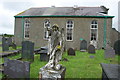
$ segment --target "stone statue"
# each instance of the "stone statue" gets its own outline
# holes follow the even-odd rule
[[[44,67],[40,68],[40,73],[38,74],[42,74],[42,78],[56,78],[54,77],[58,78],[62,78],[60,76],[60,71],[62,70],[62,66],[63,65],[59,64],[59,62],[62,58],[62,54],[64,50],[64,30],[62,27],[61,31],[57,24],[54,24],[52,28],[48,29],[49,34],[50,36],[48,40],[48,55],[50,55],[49,61]]]

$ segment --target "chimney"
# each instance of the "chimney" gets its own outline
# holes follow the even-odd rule
[[[106,8],[106,7],[102,5],[103,6],[99,6],[103,9],[104,13],[104,14],[108,14],[108,12],[109,8]]]

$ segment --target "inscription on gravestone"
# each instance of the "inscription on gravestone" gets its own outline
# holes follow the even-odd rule
[[[88,53],[95,53],[95,47],[93,45],[89,45],[88,49]]]
[[[68,51],[68,55],[70,55],[75,56],[75,52],[73,48],[69,48]]]
[[[82,40],[80,44],[80,51],[86,51],[87,49],[87,41],[86,40]]]
[[[108,45],[106,45],[106,48],[104,52],[105,58],[114,58],[115,56],[115,50],[111,47]]]
[[[115,53],[116,54],[120,55],[120,40],[118,40],[114,43],[114,47]]]
[[[29,41],[23,41],[22,44],[22,56],[21,54],[23,60],[24,59],[25,59],[29,61],[34,61],[34,43]]]
[[[17,60],[13,60],[5,59],[4,68],[4,74],[8,76],[8,78],[30,78],[30,63],[25,61],[25,62]]]
[[[2,38],[2,51],[8,51],[9,50],[9,46],[7,38],[3,37]]]

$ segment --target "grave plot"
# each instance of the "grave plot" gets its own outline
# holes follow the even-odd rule
[[[114,43],[114,47],[115,53],[116,54],[120,55],[120,40],[118,40]]]
[[[67,55],[75,56],[75,50],[73,48],[69,48],[67,53],[69,54]]]
[[[34,61],[34,43],[29,41],[23,41],[22,44],[22,55],[21,56],[23,60],[32,61]]]
[[[9,44],[7,38],[3,37],[2,40],[2,51],[8,51],[9,49]]]
[[[8,51],[10,46],[11,47],[14,49],[17,49],[17,47],[15,43],[14,44],[11,37],[2,37],[2,51]]]
[[[97,53],[95,51],[95,47],[93,45],[89,45],[88,49],[88,53]]]
[[[48,62],[49,61],[49,57],[51,57],[47,54],[48,52],[48,48],[46,47],[41,47],[41,51],[38,52],[39,55],[40,53],[40,61],[47,61]]]
[[[17,60],[13,60],[5,59],[4,68],[4,74],[7,75],[7,78],[30,78],[30,63],[28,62],[21,61]]]
[[[115,58],[115,50],[111,47],[108,45],[106,45],[106,48],[104,53],[104,57],[107,58]]]
[[[101,63],[102,71],[102,80],[110,80],[108,79],[115,80],[119,80],[120,78],[119,73],[120,65],[116,64],[109,64]]]
[[[87,41],[86,40],[82,40],[80,44],[80,51],[85,52],[87,49]]]
[[[102,71],[101,71],[102,69],[100,65],[100,63],[104,62],[114,64],[118,64],[118,58],[120,56],[116,55],[114,56],[119,56],[114,58],[116,59],[113,59],[113,60],[111,63],[109,59],[104,59],[104,50],[96,50],[96,55],[95,53],[93,57],[93,54],[89,54],[86,52],[82,53],[84,52],[76,51],[76,56],[71,56],[67,55],[67,53],[66,51],[63,55],[63,59],[65,58],[66,61],[63,60],[59,62],[63,65],[66,66],[66,70],[67,69],[65,74],[65,78],[102,78]],[[33,61],[30,65],[30,78],[31,78],[30,80],[34,78],[38,78],[39,68],[44,66],[47,62],[40,61],[40,56],[41,55],[37,54],[34,57],[34,63]]]

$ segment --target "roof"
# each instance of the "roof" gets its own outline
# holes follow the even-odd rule
[[[51,17],[49,16],[55,17],[59,17],[57,16],[63,17],[67,17],[65,16],[70,17],[84,17],[82,16],[90,17],[94,16],[98,17],[102,16],[103,18],[105,16],[112,17],[114,16],[109,16],[106,14],[104,14],[105,10],[103,8],[99,7],[42,7],[40,8],[31,8],[16,15],[15,17]]]

